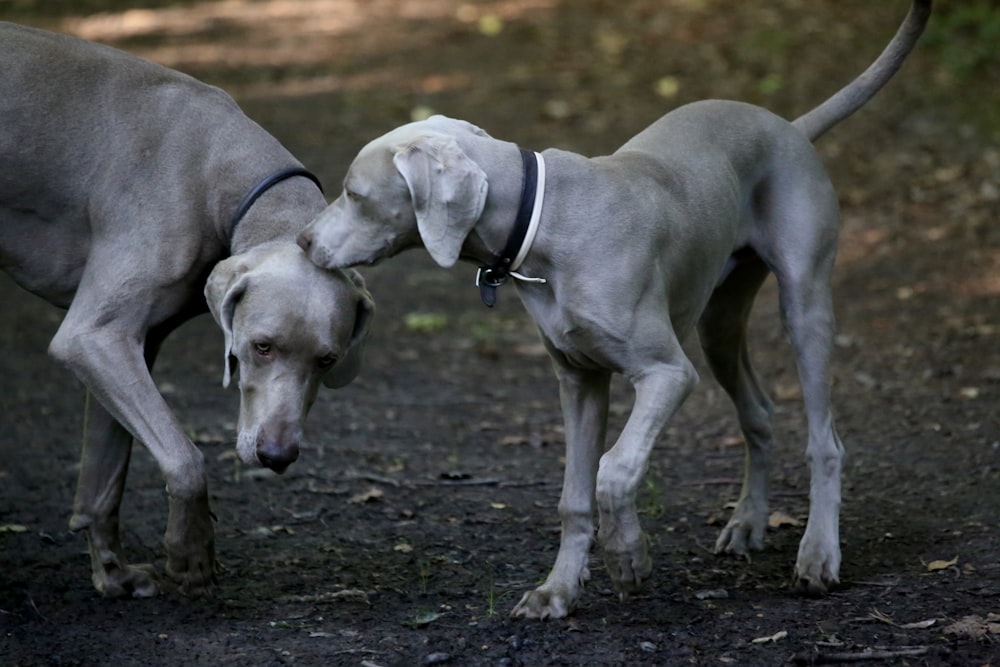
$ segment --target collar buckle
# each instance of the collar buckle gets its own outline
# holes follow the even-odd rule
[[[480,291],[480,295],[483,302],[488,308],[494,307],[497,302],[497,288],[507,282],[509,274],[505,270],[484,266],[477,271],[476,284]]]

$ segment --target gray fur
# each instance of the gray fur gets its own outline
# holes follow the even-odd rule
[[[810,140],[855,110],[892,76],[918,37],[929,14],[930,1],[916,0],[896,38],[866,73],[820,107],[791,123],[761,108],[742,103],[713,100],[689,104],[665,115],[609,156],[592,158],[552,149],[543,152],[548,175],[540,228],[520,272],[547,282],[516,282],[519,295],[537,324],[558,376],[566,431],[566,467],[561,501],[562,539],[556,561],[544,584],[523,596],[513,615],[539,618],[564,616],[572,609],[587,578],[595,504],[599,518],[598,540],[611,581],[623,596],[637,589],[652,569],[636,510],[636,494],[658,434],[698,381],[679,341],[696,328],[713,373],[734,402],[747,448],[745,481],[737,506],[716,542],[716,551],[743,554],[762,547],[768,517],[767,472],[772,440],[772,404],[750,366],[745,325],[757,290],[771,271],[777,278],[782,313],[793,344],[809,428],[807,451],[811,474],[810,513],[794,570],[799,586],[819,593],[838,581],[840,478],[844,450],[832,423],[828,364],[834,330],[830,285],[839,228],[838,198]],[[344,192],[298,238],[312,260],[327,268],[375,262],[421,243],[443,267],[460,257],[486,264],[503,248],[517,209],[523,175],[517,145],[494,139],[463,122],[437,117],[398,128],[368,144],[349,167]],[[614,445],[605,451],[610,374],[622,373],[635,388],[632,413]],[[414,202],[413,192],[451,193],[460,198],[486,187],[486,201],[444,199],[431,206]],[[421,219],[437,209],[450,212],[433,220]],[[426,232],[442,226],[457,228],[457,233]]]
[[[225,93],[182,74],[103,46],[14,24],[0,23],[0,267],[24,288],[68,310],[48,350],[83,382],[87,390],[86,429],[71,528],[87,532],[95,588],[107,596],[150,596],[159,589],[151,568],[127,564],[120,541],[118,518],[133,437],[148,448],[164,475],[171,507],[166,531],[167,571],[185,593],[199,593],[215,579],[214,535],[203,459],[157,390],[149,372],[164,337],[182,322],[206,310],[206,299],[225,334],[226,377],[237,364],[240,371],[239,455],[247,463],[282,470],[297,457],[303,423],[322,379],[343,385],[357,373],[364,335],[372,310],[371,299],[357,273],[318,269],[294,243],[295,236],[327,203],[315,185],[301,176],[285,180],[263,194],[230,236],[231,220],[244,194],[269,174],[300,164],[276,140],[245,116]],[[270,345],[270,355],[259,355],[261,340]]]

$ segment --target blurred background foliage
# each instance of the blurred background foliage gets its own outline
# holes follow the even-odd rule
[[[380,11],[405,15],[417,36],[423,22],[453,22],[450,40],[432,45],[447,54],[471,47],[470,36],[496,44],[496,60],[485,63],[501,83],[508,78],[512,88],[527,77],[525,68],[544,67],[551,71],[551,92],[539,105],[543,119],[581,122],[598,134],[629,115],[628,102],[638,95],[667,101],[663,109],[704,97],[728,97],[760,104],[791,118],[817,102],[816,81],[845,84],[844,74],[869,61],[906,4],[901,0],[850,0],[814,2],[791,0],[751,3],[722,0],[574,0],[529,1],[463,0],[453,15],[442,14],[439,0],[348,0],[330,3],[301,0],[301,8],[352,12],[370,3]],[[951,109],[960,123],[969,125],[1000,142],[1000,0],[937,0],[928,29],[910,62],[907,80],[895,85],[916,85],[922,98]],[[0,19],[51,19],[53,29],[60,29],[59,20],[98,14],[125,14],[132,10],[151,10],[162,15],[186,8],[196,10],[215,5],[246,5],[246,21],[252,21],[254,0],[0,0]],[[241,62],[230,56],[214,65],[165,62],[210,82],[221,74],[230,85],[235,81],[257,82],[344,74],[332,58],[321,66],[307,60],[279,65]],[[248,32],[237,13],[215,14],[197,29],[206,39],[231,31]],[[117,45],[134,51],[180,35],[165,29],[111,40]],[[392,48],[405,49],[393,42],[382,42],[369,62],[376,67]],[[606,17],[593,28],[581,31],[582,17],[597,13]],[[452,72],[460,72],[469,61],[452,57]],[[630,133],[649,121],[645,116],[626,127]],[[473,47],[468,58],[484,59]]]

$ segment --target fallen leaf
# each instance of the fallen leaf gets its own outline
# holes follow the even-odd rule
[[[505,503],[497,502],[491,502],[490,504],[491,508],[501,510],[499,509],[504,509],[508,507]]]
[[[0,526],[0,533],[22,533],[27,532],[28,528],[26,526],[18,524],[4,524]]]
[[[937,619],[928,619],[923,621],[913,622],[900,625],[898,627],[902,629],[925,629],[931,627],[937,623]]]
[[[744,436],[738,435],[725,437],[720,443],[720,447],[728,447],[741,446],[745,444]]]
[[[802,395],[800,386],[797,384],[779,384],[774,387],[773,393],[776,400],[784,402],[785,401],[792,401],[801,399]]]
[[[958,561],[958,556],[949,561],[939,560],[935,560],[927,564],[927,570],[930,572],[934,572],[947,569],[957,565]]]
[[[770,516],[768,520],[768,527],[775,529],[786,526],[797,527],[801,526],[802,522],[780,511],[775,511]]]
[[[418,628],[426,626],[443,616],[443,613],[433,612],[426,612],[419,614],[413,619],[404,624],[412,628]]]
[[[983,638],[986,634],[1000,634],[1000,623],[996,622],[991,622],[978,615],[969,615],[944,628],[944,634],[952,634],[977,639]]]
[[[414,550],[411,544],[405,543],[401,543],[394,546],[393,549],[394,551],[402,553],[410,553]]]
[[[365,491],[355,495],[348,499],[348,502],[352,504],[362,504],[379,500],[383,497],[383,492],[380,488],[372,487]]]
[[[361,602],[366,604],[370,604],[367,593],[359,589],[344,589],[342,590],[325,592],[307,595],[295,595],[283,596],[279,599],[284,602],[305,603],[348,602]]]
[[[282,533],[289,535],[294,535],[295,533],[293,529],[280,525],[276,525],[272,526],[258,526],[248,534],[257,538],[270,538]]]
[[[773,643],[785,638],[788,634],[787,631],[779,631],[773,635],[764,637],[761,637],[751,640],[751,644],[756,644]]]
[[[701,590],[694,593],[697,600],[721,599],[729,599],[729,593],[724,589],[712,589],[710,590]]]

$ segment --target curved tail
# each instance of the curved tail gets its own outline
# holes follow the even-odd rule
[[[901,67],[903,62],[914,46],[925,27],[931,12],[932,0],[913,0],[908,12],[896,34],[881,54],[861,75],[818,106],[794,120],[793,125],[808,136],[812,142],[835,125],[855,112],[877,93]]]

